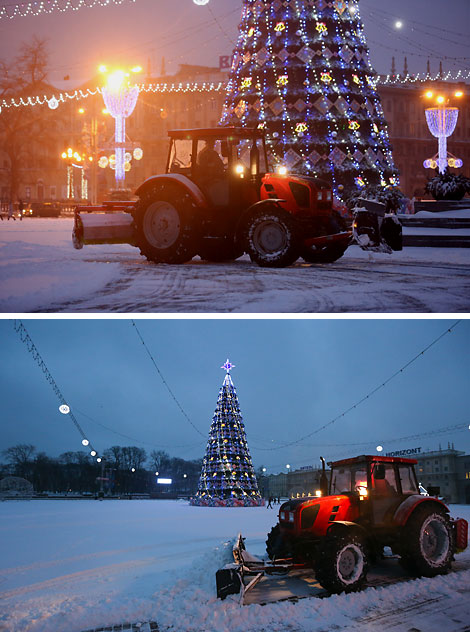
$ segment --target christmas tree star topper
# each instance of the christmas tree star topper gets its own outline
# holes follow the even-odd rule
[[[231,369],[235,368],[235,365],[231,364],[228,358],[223,366],[222,364],[221,368],[225,370],[227,373],[228,374],[230,373]]]

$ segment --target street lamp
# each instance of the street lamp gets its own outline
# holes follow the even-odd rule
[[[80,179],[80,198],[85,200],[88,196],[88,184],[85,175],[85,166],[87,158],[90,163],[93,159],[93,156],[88,156],[70,147],[62,153],[61,158],[66,162],[67,168],[67,199],[75,199],[74,174],[74,168],[79,169],[81,174]]]
[[[451,97],[440,94],[435,98],[437,106],[425,109],[425,114],[428,127],[432,135],[438,138],[438,153],[436,162],[436,156],[430,159],[425,160],[423,164],[425,168],[434,168],[438,167],[440,173],[443,173],[448,166],[453,167],[462,167],[463,161],[457,158],[447,153],[447,138],[453,134],[458,120],[459,109],[448,105]],[[425,93],[426,99],[433,99],[435,96],[431,90]],[[463,92],[459,90],[454,93],[453,97],[460,98],[463,96]]]
[[[106,108],[111,115],[115,120],[115,175],[116,185],[118,189],[123,188],[123,184],[125,179],[125,152],[126,146],[125,119],[129,117],[133,112],[137,102],[139,94],[139,87],[136,85],[130,86],[129,81],[130,73],[119,69],[107,75],[107,84],[101,91]],[[137,73],[143,71],[139,65],[130,70],[130,72]],[[109,72],[106,66],[100,66],[100,71],[104,73]]]

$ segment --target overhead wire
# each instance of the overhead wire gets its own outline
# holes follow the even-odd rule
[[[207,435],[201,432],[193,422],[190,418],[177,398],[167,382],[158,366],[154,357],[144,340],[134,320],[131,320],[132,324],[142,344],[159,376],[170,395],[184,417],[197,433],[203,437],[207,439]]]
[[[257,448],[259,450],[272,451],[286,448],[297,444],[329,427],[345,416],[353,410],[358,408],[362,404],[369,399],[376,393],[383,388],[399,375],[401,374],[435,345],[443,338],[450,333],[460,324],[461,320],[458,320],[449,327],[421,351],[417,354],[404,365],[384,381],[365,395],[359,400],[332,419],[318,428],[296,440],[285,443],[279,447]]]

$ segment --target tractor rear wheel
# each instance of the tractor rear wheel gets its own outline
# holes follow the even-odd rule
[[[266,548],[269,558],[273,560],[278,559],[283,559],[291,556],[292,554],[290,549],[288,545],[280,532],[279,523],[273,527],[268,535],[266,542]]]
[[[352,592],[360,590],[365,582],[368,570],[368,556],[364,540],[356,533],[349,533],[345,532],[327,536],[319,549],[315,566],[315,575],[318,582],[330,593]]]
[[[192,259],[197,250],[197,229],[191,200],[185,192],[173,186],[164,186],[153,187],[145,192],[137,204],[133,214],[136,226],[136,241],[142,255],[156,263],[168,263],[172,264],[183,263]]]
[[[453,555],[453,544],[452,527],[445,511],[434,505],[430,506],[422,506],[416,509],[403,529],[401,549],[401,566],[410,573],[419,576],[431,577],[448,572],[450,568]]]
[[[246,250],[252,261],[263,267],[285,267],[295,262],[299,256],[300,246],[300,240],[299,231],[295,221],[290,214],[280,208],[273,207],[268,209],[256,211],[249,219],[245,225],[243,240]]]
[[[301,250],[301,256],[306,262],[313,263],[331,263],[342,257],[348,246],[348,241],[344,242],[317,247],[313,246],[303,246]],[[348,230],[346,224],[342,217],[335,211],[334,211],[328,221],[328,234],[333,234]]]

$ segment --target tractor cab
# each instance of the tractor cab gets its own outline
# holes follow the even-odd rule
[[[361,507],[361,516],[377,526],[385,526],[390,523],[397,508],[408,496],[419,495],[419,484],[416,477],[414,466],[418,461],[410,459],[391,457],[362,456],[331,463],[330,487],[329,495],[344,494],[352,495],[359,499]]]
[[[220,128],[169,131],[170,143],[166,173],[184,175],[197,185],[205,195],[210,207],[218,209],[234,206],[245,208],[258,201],[262,178],[268,169],[265,139],[263,131],[240,128]]]

